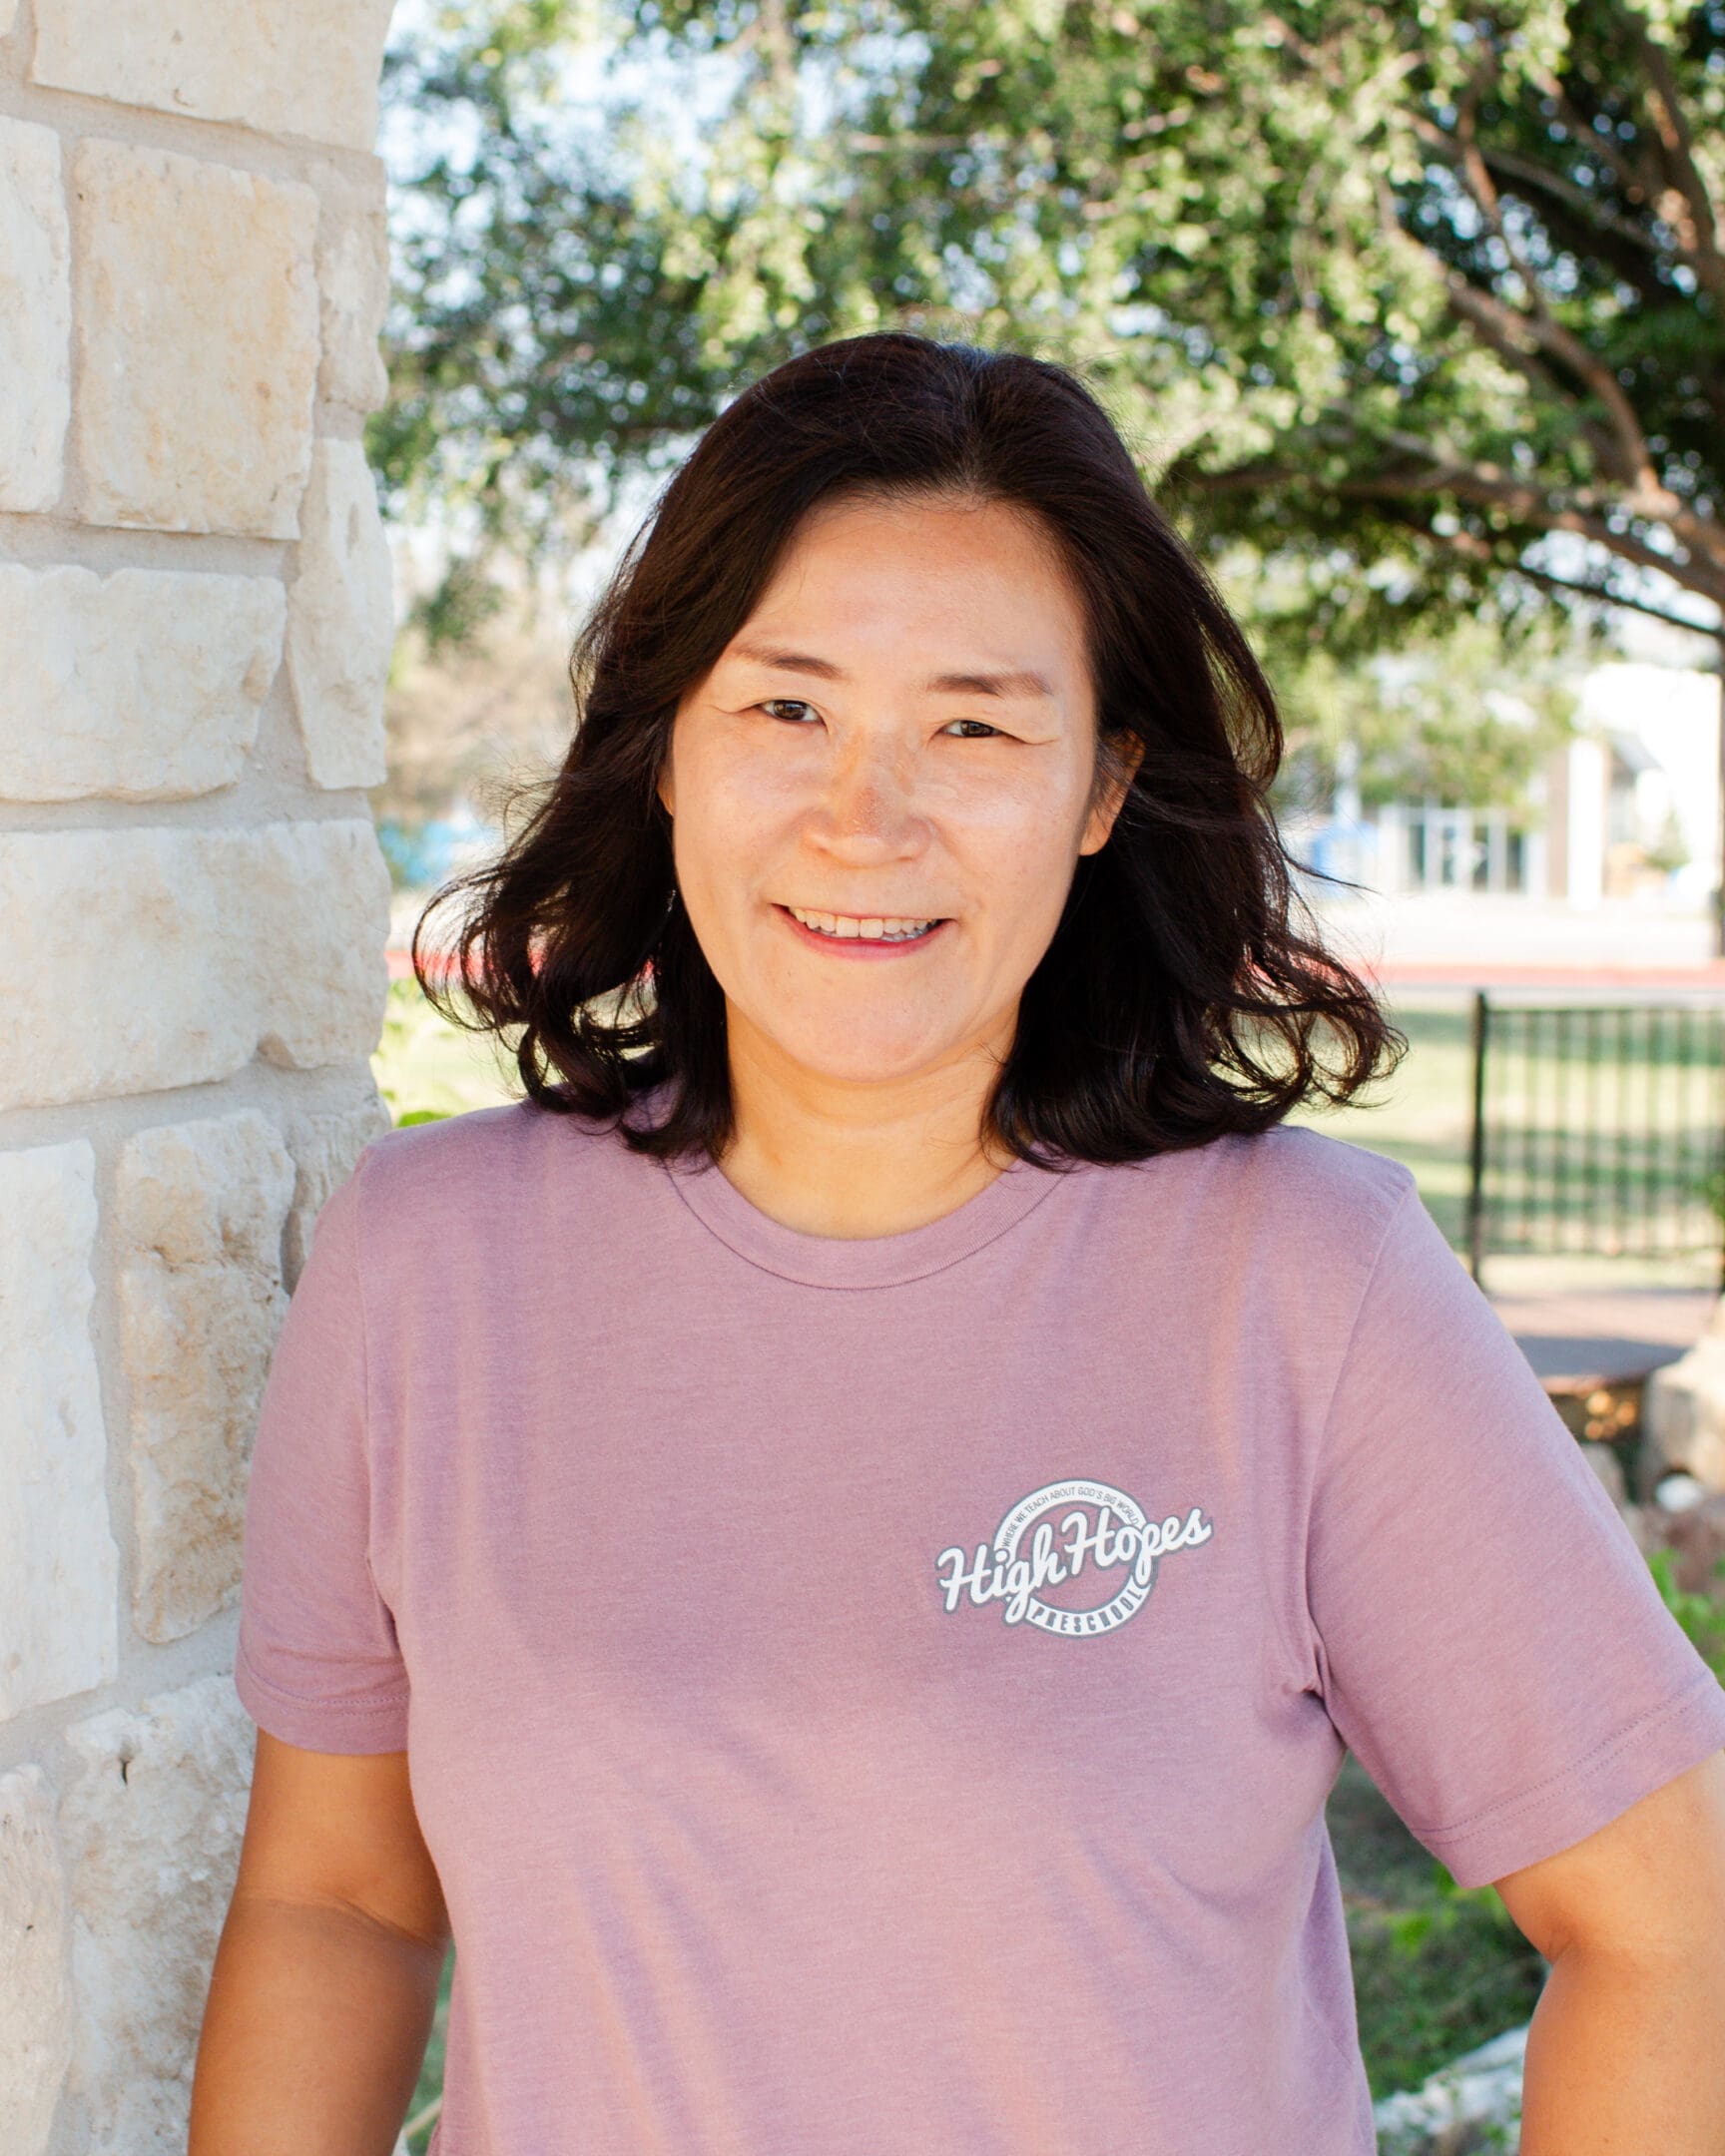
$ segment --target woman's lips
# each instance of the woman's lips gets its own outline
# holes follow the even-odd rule
[[[913,938],[893,940],[828,935],[809,927],[785,906],[775,902],[775,909],[802,941],[831,955],[856,959],[881,959],[905,956],[928,949],[951,923],[950,919],[941,919],[923,935]]]

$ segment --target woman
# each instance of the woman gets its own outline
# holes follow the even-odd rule
[[[757,381],[710,428],[627,555],[577,649],[580,731],[533,815],[481,875],[459,941],[473,1024],[517,1035],[524,1100],[379,1137],[326,1206],[277,1349],[253,1455],[237,1688],[262,1731],[245,1856],[205,2017],[192,2156],[263,2146],[383,2149],[403,2116],[451,1927],[457,1952],[438,2156],[993,2152],[1006,2156],[1357,2156],[1375,2146],[1325,1802],[1347,1746],[1460,1885],[1492,1881],[1554,1968],[1529,2041],[1528,2151],[1627,2148],[1654,2116],[1665,2152],[1714,2149],[1725,2115],[1716,2043],[1725,1916],[1725,1694],[1660,1600],[1624,1523],[1397,1163],[1285,1120],[1303,1099],[1347,1099],[1406,1048],[1360,980],[1291,924],[1291,881],[1265,797],[1282,745],[1273,696],[1225,605],[1156,510],[1104,411],[1070,372],[1022,355],[877,334],[818,348]]]

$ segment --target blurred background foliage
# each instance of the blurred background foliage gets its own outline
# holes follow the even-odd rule
[[[1253,627],[1282,674],[1319,651],[1334,665],[1466,620],[1517,640],[1557,604],[1588,597],[1693,621],[1685,596],[1725,600],[1719,484],[1725,457],[1725,274],[1714,207],[1725,193],[1725,0],[1531,0],[1248,5],[1245,0],[426,0],[386,65],[386,128],[398,198],[391,397],[369,440],[396,512],[436,505],[457,533],[447,583],[420,610],[426,637],[460,636],[482,617],[486,559],[585,544],[630,486],[664,476],[741,383],[798,349],[862,329],[899,326],[1034,349],[1082,367],[1128,434],[1157,493],[1233,584],[1265,599]]]

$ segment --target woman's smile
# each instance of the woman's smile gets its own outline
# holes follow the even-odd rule
[[[887,958],[921,950],[940,938],[943,929],[954,924],[949,918],[934,918],[917,932],[904,932],[895,916],[861,917],[814,913],[812,922],[802,918],[788,906],[773,901],[773,909],[804,944],[821,949],[825,954],[849,958]],[[836,923],[833,928],[814,925],[813,921]]]

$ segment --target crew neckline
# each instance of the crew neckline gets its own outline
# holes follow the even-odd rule
[[[679,1198],[709,1230],[738,1255],[763,1270],[801,1284],[827,1288],[862,1289],[904,1285],[970,1257],[1022,1219],[1063,1181],[1063,1175],[1017,1157],[983,1189],[947,1213],[916,1228],[880,1237],[829,1237],[794,1229],[759,1209],[709,1160],[693,1165],[660,1161]]]

